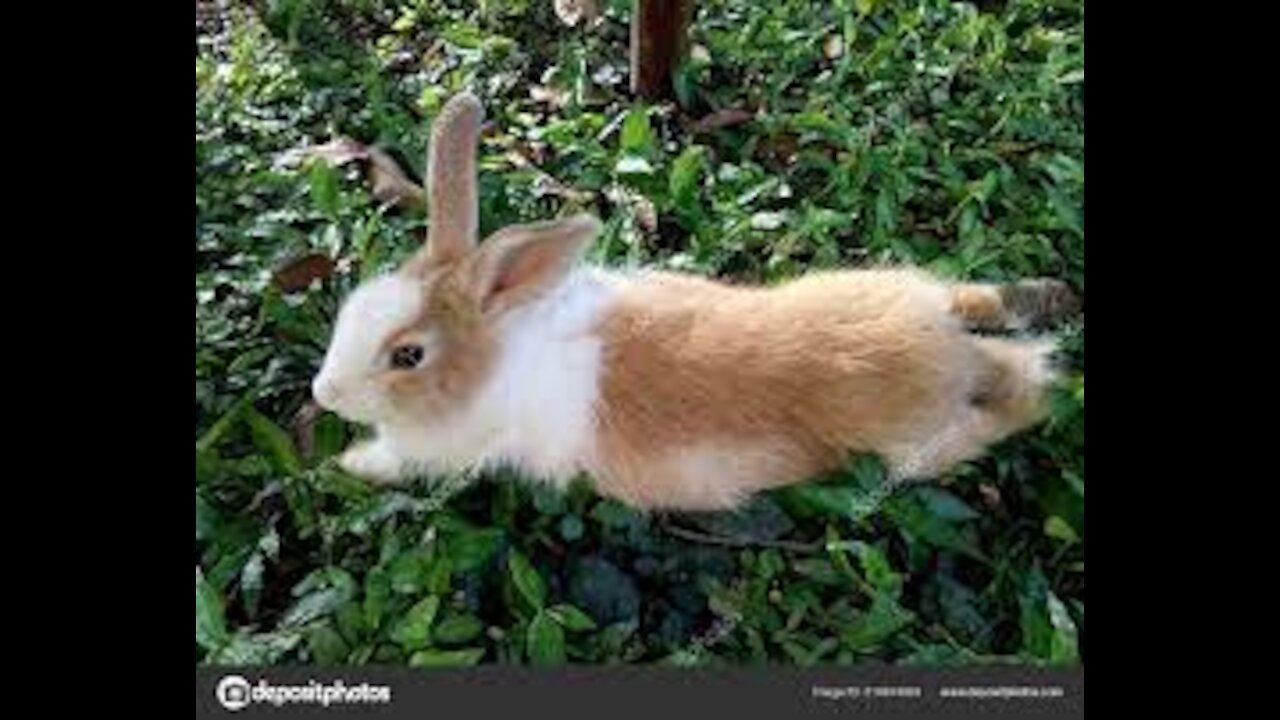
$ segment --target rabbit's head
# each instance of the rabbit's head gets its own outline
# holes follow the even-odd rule
[[[330,345],[312,388],[317,402],[347,419],[361,423],[432,422],[459,406],[486,381],[503,347],[503,320],[559,285],[598,230],[598,221],[586,214],[556,221],[506,227],[479,244],[476,147],[483,116],[482,106],[474,96],[464,93],[449,100],[434,124],[429,151],[427,178],[429,223],[426,241],[421,249],[394,272],[366,281],[345,300],[336,322]]]

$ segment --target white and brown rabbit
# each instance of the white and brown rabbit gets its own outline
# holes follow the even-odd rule
[[[366,282],[345,301],[313,392],[319,403],[351,421],[375,425],[376,439],[349,448],[339,462],[350,473],[388,483],[418,472],[462,472],[506,464],[525,476],[563,484],[585,472],[600,492],[639,508],[697,510],[732,508],[756,491],[798,482],[840,466],[852,452],[878,453],[896,479],[929,478],[1045,417],[1052,342],[981,337],[973,329],[1030,326],[1070,311],[1075,299],[1060,281],[1034,280],[1008,285],[950,284],[910,268],[816,273],[775,287],[736,287],[682,274],[585,267],[578,259],[600,229],[590,216],[504,228],[478,244],[476,147],[483,111],[475,97],[461,93],[447,104],[433,127],[428,170],[429,226],[425,246],[396,272]]]

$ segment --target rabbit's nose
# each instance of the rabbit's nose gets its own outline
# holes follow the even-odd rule
[[[336,384],[331,378],[323,376],[319,376],[313,381],[312,388],[312,392],[315,399],[322,407],[328,410],[333,410],[340,396],[340,392]]]

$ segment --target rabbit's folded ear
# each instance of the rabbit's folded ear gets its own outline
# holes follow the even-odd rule
[[[469,274],[471,287],[484,312],[497,313],[528,301],[554,287],[566,277],[600,229],[600,222],[591,215],[581,214],[562,220],[511,226],[499,231],[486,240],[475,254]]]
[[[471,93],[463,92],[449,99],[434,122],[429,146],[426,179],[429,213],[426,245],[410,269],[447,263],[460,259],[475,248],[478,234],[477,145],[483,118],[483,109],[478,99]]]

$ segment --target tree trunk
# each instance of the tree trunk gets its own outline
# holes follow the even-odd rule
[[[693,13],[693,0],[634,0],[631,33],[631,89],[634,94],[652,100],[672,97],[672,76],[687,51],[687,29]]]

